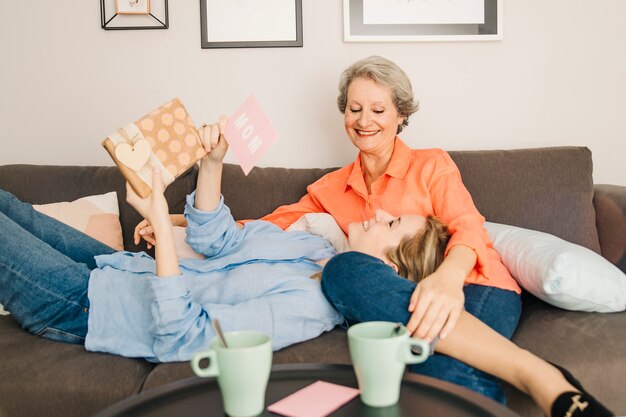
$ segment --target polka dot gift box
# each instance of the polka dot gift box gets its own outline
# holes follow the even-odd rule
[[[145,198],[151,193],[151,177],[153,168],[158,167],[162,174],[164,185],[168,185],[206,154],[195,126],[180,100],[176,98],[131,124],[119,129],[108,136],[102,143],[122,173],[138,195]]]

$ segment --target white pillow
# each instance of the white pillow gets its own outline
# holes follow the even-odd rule
[[[347,238],[332,216],[327,213],[310,213],[304,215],[285,230],[288,231],[307,231],[312,234],[320,236],[328,240],[335,249],[337,253],[345,252],[350,250]]]
[[[626,275],[614,265],[598,254],[584,247],[568,242],[550,234],[502,224],[486,222],[484,226],[494,243],[494,247],[501,257],[504,264],[521,286],[540,299],[550,304],[567,310],[597,312],[617,312],[626,310]]]

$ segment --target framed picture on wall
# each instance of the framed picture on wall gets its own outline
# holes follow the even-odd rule
[[[101,27],[106,30],[160,29],[167,29],[169,25],[168,10],[168,0],[100,0],[101,16]]]
[[[299,47],[303,46],[302,33],[302,0],[258,0],[254,1],[246,0],[242,1],[226,0],[200,0],[201,28],[201,48],[239,48],[262,47]]]
[[[116,0],[116,12],[119,14],[150,14],[150,0]]]
[[[502,28],[502,0],[396,0],[392,2],[387,0],[343,0],[344,28],[344,42],[405,42],[428,41],[494,41],[501,40],[503,35]]]

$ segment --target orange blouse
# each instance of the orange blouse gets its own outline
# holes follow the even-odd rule
[[[503,264],[483,226],[485,219],[477,210],[469,193],[463,184],[459,170],[448,154],[441,149],[412,150],[397,137],[393,154],[385,174],[371,184],[371,195],[367,191],[359,155],[353,163],[326,175],[307,187],[308,194],[296,203],[279,207],[272,213],[262,218],[275,224],[284,229],[296,221],[305,213],[324,212],[331,214],[345,233],[349,223],[373,218],[375,209],[382,209],[395,216],[407,214],[434,215],[443,220],[448,226],[451,237],[445,254],[455,245],[464,245],[473,249],[477,255],[476,265],[464,282],[492,286],[521,293],[521,289]]]

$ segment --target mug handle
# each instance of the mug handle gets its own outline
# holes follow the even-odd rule
[[[216,352],[213,350],[206,351],[196,352],[192,358],[191,362],[191,366],[195,374],[200,377],[210,377],[217,376],[219,372],[218,366],[216,358]],[[200,367],[200,361],[205,358],[209,360],[209,365],[205,368]]]
[[[423,362],[427,359],[430,354],[430,344],[424,340],[420,339],[408,338],[404,343],[404,349],[403,347],[404,355],[404,362],[407,364],[415,364]],[[413,350],[414,346],[420,349],[420,355],[415,355]]]

